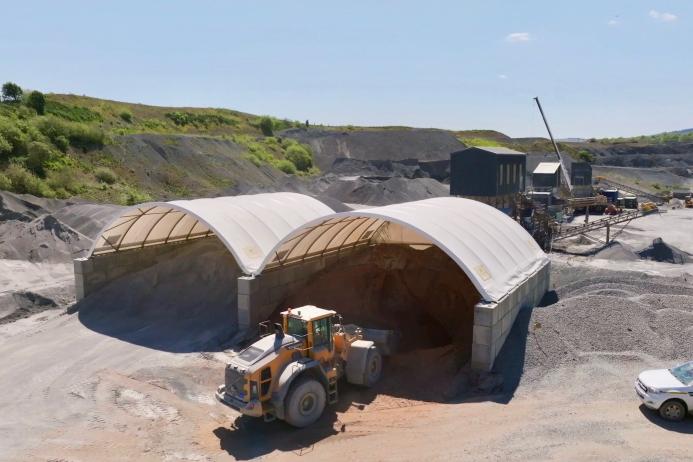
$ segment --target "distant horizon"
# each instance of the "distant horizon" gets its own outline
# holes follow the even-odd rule
[[[300,8],[283,2],[202,4],[175,0],[166,3],[125,1],[95,7],[85,0],[37,3],[13,3],[5,9],[5,18],[32,18],[30,34],[23,20],[6,20],[0,34],[3,62],[0,79],[46,92],[63,93],[157,106],[188,107],[215,107],[335,126],[403,126],[457,130],[492,129],[514,137],[548,137],[532,97],[539,95],[556,138],[614,138],[657,134],[692,128],[693,60],[687,58],[693,38],[693,3],[659,0],[587,1],[563,4],[541,0],[519,3],[438,0],[423,4],[412,0],[375,2],[356,0],[344,5],[331,5],[313,0],[303,2]]]

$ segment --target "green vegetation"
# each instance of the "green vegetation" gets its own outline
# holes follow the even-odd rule
[[[265,136],[273,136],[273,132],[274,128],[273,120],[269,117],[263,117],[260,121],[259,126],[262,132]]]
[[[595,159],[593,154],[590,152],[586,150],[580,150],[577,154],[577,158],[580,160],[590,163],[594,162]]]
[[[628,137],[606,138],[594,141],[610,144],[661,144],[675,142],[693,142],[693,132],[680,133],[678,132],[666,132],[661,134],[632,137]]]
[[[132,116],[133,118],[132,112],[126,109],[125,109],[120,112],[119,117],[124,121],[128,123],[132,123]]]
[[[94,174],[95,178],[101,182],[111,185],[115,183],[118,179],[116,174],[110,169],[106,167],[100,167],[94,170]]]
[[[45,106],[46,102],[44,94],[38,91],[33,91],[27,99],[26,103],[27,107],[34,109],[38,115],[45,115]]]
[[[20,86],[12,82],[6,82],[2,87],[2,101],[9,103],[19,103],[21,100],[23,95],[23,91]]]
[[[236,119],[228,116],[216,113],[199,113],[175,111],[166,113],[165,116],[172,121],[178,126],[183,126],[191,125],[197,128],[207,128],[216,125],[222,125],[235,126],[239,123]]]
[[[484,147],[499,146],[508,147],[501,142],[494,139],[491,139],[479,137],[458,137],[459,141],[469,147]]]

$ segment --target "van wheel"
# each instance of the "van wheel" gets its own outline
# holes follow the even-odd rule
[[[661,417],[667,420],[674,421],[679,421],[683,420],[686,414],[686,409],[683,403],[677,400],[669,400],[662,404],[659,410],[659,413]]]
[[[371,348],[368,353],[366,364],[366,369],[364,372],[364,385],[368,387],[374,386],[380,378],[382,373],[382,357],[377,349],[378,348]]]
[[[285,418],[286,422],[293,426],[301,428],[309,425],[317,421],[323,413],[326,403],[326,395],[324,387],[321,383],[309,376],[304,376],[296,379],[289,391],[285,403]]]

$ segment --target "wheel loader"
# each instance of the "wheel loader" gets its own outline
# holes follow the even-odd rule
[[[354,325],[343,325],[340,316],[334,311],[309,305],[281,312],[282,322],[271,325],[267,322],[261,324],[265,335],[232,357],[225,370],[225,383],[217,388],[216,397],[222,403],[248,416],[263,417],[267,422],[278,418],[296,427],[304,427],[316,421],[322,414],[327,404],[337,403],[338,397],[338,382],[343,376],[350,383],[367,387],[374,385],[382,374],[382,354],[391,354],[395,347],[396,340],[393,332],[373,329],[363,329]]]

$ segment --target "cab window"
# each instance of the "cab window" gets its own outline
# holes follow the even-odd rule
[[[330,318],[324,318],[313,322],[314,330],[314,337],[313,346],[315,347],[328,346],[331,350],[331,341],[330,322]]]
[[[288,334],[293,336],[300,337],[305,337],[307,334],[307,327],[306,322],[300,319],[294,317],[288,316]]]

